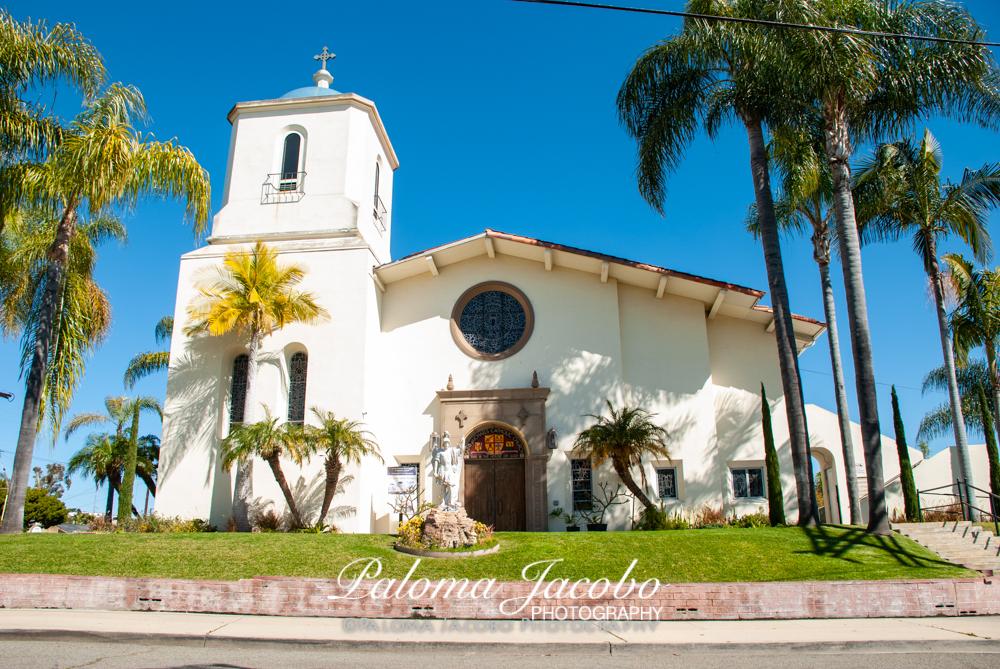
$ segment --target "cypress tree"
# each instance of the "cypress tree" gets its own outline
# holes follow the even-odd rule
[[[780,468],[775,446],[770,409],[763,382],[761,388],[762,410],[762,423],[765,451],[765,465],[767,481],[768,512],[770,526],[786,525],[782,487],[780,477]]]
[[[977,385],[978,402],[981,413],[989,467],[990,489],[993,495],[1000,495],[1000,455],[998,455],[998,448],[996,435],[994,431],[994,421],[988,400],[983,385]],[[995,514],[999,510],[995,504],[990,507]]]
[[[891,397],[895,436],[900,468],[900,481],[904,502],[905,517],[908,522],[916,522],[920,520],[919,502],[908,452],[904,427],[895,386],[891,387]]]

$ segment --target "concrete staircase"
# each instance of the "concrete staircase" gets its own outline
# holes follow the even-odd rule
[[[946,561],[989,574],[1000,574],[1000,539],[990,531],[968,521],[945,521],[941,522],[907,523],[892,523],[893,529],[936,553]]]

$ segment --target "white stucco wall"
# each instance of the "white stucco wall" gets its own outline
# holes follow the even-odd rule
[[[566,506],[570,500],[569,456],[576,434],[591,422],[585,415],[602,411],[605,399],[639,405],[652,412],[670,434],[671,454],[683,477],[679,499],[668,504],[672,511],[689,513],[707,504],[739,515],[761,509],[765,500],[734,500],[728,466],[754,464],[763,461],[758,388],[761,379],[778,390],[772,339],[760,326],[725,317],[707,320],[703,303],[669,295],[658,300],[653,293],[568,269],[545,270],[542,265],[511,257],[479,258],[450,266],[435,277],[428,273],[378,291],[370,277],[372,254],[345,242],[338,246],[280,242],[281,261],[299,263],[308,269],[304,289],[315,291],[332,318],[322,325],[290,327],[266,339],[257,397],[281,417],[287,402],[287,359],[298,349],[309,353],[307,403],[365,422],[381,446],[387,465],[420,461],[426,474],[429,433],[454,427],[440,425],[436,395],[451,374],[456,389],[527,388],[534,371],[551,391],[546,408],[547,427],[555,428],[559,439],[548,465],[548,501]],[[226,433],[229,368],[240,349],[236,341],[189,340],[181,333],[198,278],[219,262],[224,247],[211,246],[188,255],[182,265],[167,407],[162,494],[157,509],[169,515],[209,515],[215,524],[224,524],[231,497],[230,476],[217,471],[207,478],[219,441]],[[495,363],[468,358],[455,344],[449,331],[452,306],[465,289],[488,279],[513,283],[528,296],[535,314],[534,333],[523,349],[513,356]],[[356,515],[336,522],[345,531],[391,531],[383,465],[373,459],[351,473],[357,480],[335,504],[355,507]],[[318,504],[322,473],[318,460],[301,471],[289,462],[285,471],[304,508]],[[255,493],[283,511],[284,505],[270,472],[259,463],[255,471]],[[790,470],[781,400],[775,391],[774,423],[785,470]],[[609,519],[613,527],[629,527],[632,508],[616,507]],[[198,431],[188,424],[189,416],[210,416]],[[645,467],[651,493],[655,492],[654,462]],[[790,476],[786,484],[786,501],[795,499]],[[594,481],[615,479],[605,467]]]

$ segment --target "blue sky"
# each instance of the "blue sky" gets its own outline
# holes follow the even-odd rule
[[[310,58],[325,44],[339,56],[332,64],[335,88],[375,100],[402,162],[395,179],[392,252],[395,257],[491,228],[528,235],[765,289],[767,284],[759,245],[742,229],[746,208],[752,197],[745,133],[733,128],[713,143],[702,137],[691,146],[681,170],[670,179],[665,218],[654,213],[636,193],[633,146],[617,122],[613,99],[624,76],[641,50],[678,29],[679,19],[524,5],[501,0],[458,1],[300,2],[284,11],[273,4],[245,2],[234,12],[224,3],[90,3],[34,1],[6,3],[16,17],[75,22],[104,54],[112,79],[134,84],[144,92],[153,119],[148,130],[161,139],[175,137],[190,148],[212,175],[214,209],[220,205],[230,128],[225,115],[236,101],[271,98],[308,83],[316,63]],[[105,395],[122,393],[121,375],[131,355],[154,348],[153,327],[158,318],[173,311],[179,256],[199,244],[182,221],[182,207],[173,202],[148,201],[127,217],[129,245],[102,249],[97,278],[111,296],[115,321],[108,340],[91,360],[72,412],[99,411]],[[921,396],[922,375],[942,361],[934,314],[921,265],[907,243],[865,249],[864,258],[883,431],[892,434],[888,383],[897,385],[911,442],[924,411],[945,399],[944,395]],[[956,180],[964,167],[1000,160],[1000,141],[995,133],[932,118],[927,122],[944,147],[946,175]],[[817,273],[808,239],[786,241],[783,251],[794,311],[822,319]],[[0,466],[11,469],[22,398],[17,341],[0,342],[0,389],[16,392],[15,403],[0,402]],[[825,340],[801,357],[807,401],[834,409]],[[969,0],[966,4],[995,40],[1000,40],[1000,6],[993,0]],[[51,445],[46,435],[35,448],[37,463],[68,460],[83,438]],[[68,505],[101,509],[103,496],[89,481],[78,480],[67,494]],[[164,396],[165,374],[142,381],[137,392]],[[855,400],[846,332],[844,346],[852,408]],[[644,5],[680,9],[682,0],[650,0]],[[67,93],[60,92],[58,107],[70,113]],[[993,214],[991,232],[1000,236],[1000,215]],[[144,431],[159,431],[158,423],[148,418]]]

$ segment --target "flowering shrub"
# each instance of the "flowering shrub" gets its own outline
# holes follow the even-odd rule
[[[436,547],[429,543],[424,535],[425,514],[420,514],[398,524],[398,544],[408,547],[424,549],[431,549]],[[475,546],[479,546],[492,540],[493,534],[493,528],[479,521],[474,521],[473,530],[476,536],[476,542]]]
[[[474,528],[477,538],[477,545],[485,543],[491,540],[493,536],[493,527],[485,524],[479,521],[475,521]]]
[[[425,520],[424,515],[418,514],[405,521],[400,523],[398,529],[399,543],[405,546],[417,548],[426,547],[423,541],[423,531]]]

